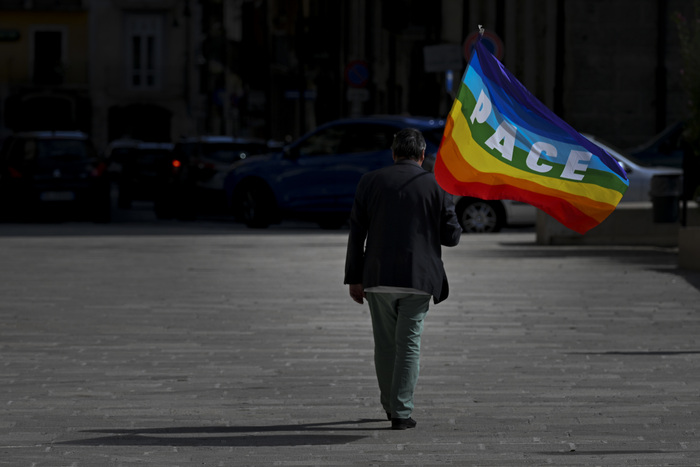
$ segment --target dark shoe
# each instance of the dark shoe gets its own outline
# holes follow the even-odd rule
[[[391,414],[390,412],[386,412],[387,420],[391,421],[392,417],[391,418]]]
[[[415,428],[417,422],[410,417],[405,419],[395,418],[391,418],[392,426],[392,430],[404,430],[408,429]]]

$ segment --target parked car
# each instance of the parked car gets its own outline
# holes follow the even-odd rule
[[[161,194],[171,170],[172,155],[174,144],[166,142],[145,142],[141,141],[132,146],[125,145],[118,148],[117,153],[113,151],[111,159],[120,166],[116,176],[118,188],[118,207],[123,208],[129,208],[134,200],[154,201]]]
[[[376,116],[332,121],[321,126],[279,151],[244,160],[235,164],[226,177],[224,187],[227,201],[234,214],[250,227],[264,228],[286,217],[296,217],[315,221],[325,228],[338,228],[345,223],[351,210],[357,184],[364,173],[392,164],[391,149],[394,134],[404,127],[415,127],[422,131],[427,142],[425,169],[431,168],[444,130],[444,121],[435,119],[397,116]]]
[[[456,211],[459,221],[465,233],[495,233],[501,231],[503,227],[527,226],[534,225],[536,221],[537,209],[533,206],[522,202],[511,200],[483,200],[479,198],[456,196],[454,198]]]
[[[649,166],[629,155],[623,155],[623,153],[608,143],[592,135],[584,134],[585,137],[606,151],[615,158],[627,174],[629,182],[629,186],[622,198],[620,202],[630,202],[651,201],[650,195],[652,180],[653,176],[682,176],[682,170],[679,168],[660,166]]]
[[[117,182],[122,171],[123,159],[143,141],[127,138],[122,138],[110,142],[104,151],[103,156],[107,164],[107,170],[110,177],[113,181]]]
[[[671,125],[655,136],[649,141],[641,145],[629,149],[627,152],[632,158],[647,166],[660,166],[682,168],[683,160],[682,136],[684,129],[684,122],[678,122]]]
[[[632,148],[628,151],[631,157],[649,166],[662,166],[679,168],[684,170],[683,187],[683,195],[684,199],[700,202],[700,160],[696,157],[684,158],[684,150],[683,133],[685,129],[684,122],[678,122],[668,127],[645,144]]]
[[[17,133],[5,139],[0,150],[0,213],[13,218],[25,218],[45,214],[68,213],[67,207],[80,213],[97,222],[109,222],[111,213],[110,185],[104,160],[99,157],[91,140],[86,134],[80,132],[50,131]]]
[[[478,198],[462,197],[456,196],[455,201],[456,209],[460,223],[466,233],[486,233],[497,232],[506,226],[527,225],[533,225],[536,221],[537,209],[529,204],[508,200],[482,200]],[[584,134],[585,137],[608,152],[614,157],[627,173],[629,181],[629,187],[620,202],[650,201],[650,194],[652,179],[655,175],[665,175],[678,176],[682,174],[681,169],[666,167],[649,167],[632,157],[624,155],[609,144],[590,134]]]
[[[167,195],[158,199],[155,213],[160,217],[192,218],[199,212],[226,212],[226,199],[224,193],[224,179],[233,163],[268,151],[272,148],[264,140],[252,138],[241,138],[226,136],[200,136],[184,138],[176,144],[173,151],[170,175],[168,180]]]

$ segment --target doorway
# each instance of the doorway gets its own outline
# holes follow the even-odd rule
[[[34,59],[33,70],[33,78],[34,84],[47,85],[53,85],[62,84],[64,76],[63,69],[63,32],[52,30],[42,30],[34,32],[34,38],[33,55]]]

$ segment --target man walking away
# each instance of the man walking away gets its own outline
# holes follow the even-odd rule
[[[402,430],[416,427],[416,422],[411,417],[414,407],[413,397],[419,374],[420,340],[431,296],[436,304],[447,298],[449,290],[441,255],[441,245],[454,246],[458,244],[462,230],[458,222],[451,196],[440,188],[433,175],[421,167],[425,157],[425,141],[420,131],[408,127],[395,134],[392,150],[394,165],[365,174],[358,185],[351,215],[344,283],[349,285],[349,293],[353,300],[362,304],[365,297],[369,304],[373,327],[375,368],[380,390],[380,401],[394,430]]]

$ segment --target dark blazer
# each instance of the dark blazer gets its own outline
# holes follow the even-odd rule
[[[363,284],[364,288],[379,286],[410,287],[432,294],[435,304],[447,298],[449,291],[446,275],[441,257],[441,245],[454,246],[458,244],[462,230],[456,216],[452,197],[439,187],[432,173],[426,171],[415,161],[403,159],[390,166],[365,174],[358,184],[351,216],[345,271],[344,284]]]

